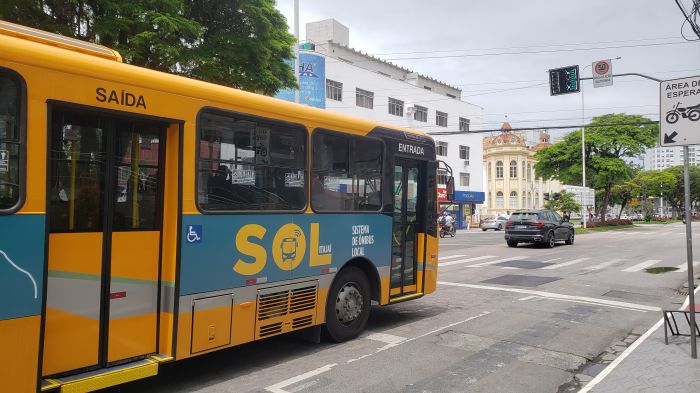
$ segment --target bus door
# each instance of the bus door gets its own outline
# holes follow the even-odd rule
[[[425,177],[425,163],[421,161],[396,158],[394,166],[392,250],[391,264],[390,297],[399,297],[419,292],[417,284],[417,253],[416,234],[422,230],[421,226],[424,212],[420,202],[424,199],[422,195],[423,189],[421,185]]]
[[[161,230],[162,222],[164,139],[168,123],[125,118],[84,110],[62,108],[50,106],[48,197],[49,235],[47,300],[43,362],[43,376],[60,374],[70,371],[96,368],[145,356],[156,352]]]

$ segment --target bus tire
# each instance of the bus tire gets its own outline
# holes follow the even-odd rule
[[[368,280],[364,273],[358,268],[351,266],[342,270],[335,279],[329,290],[326,307],[326,322],[324,326],[324,332],[326,337],[335,342],[343,342],[357,337],[364,329],[370,314],[371,302],[371,294]]]

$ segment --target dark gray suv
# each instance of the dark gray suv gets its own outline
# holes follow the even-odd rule
[[[509,247],[516,247],[520,243],[532,243],[541,244],[552,249],[557,241],[563,241],[567,244],[574,244],[574,227],[568,220],[561,217],[557,212],[550,210],[524,210],[515,212],[510,216],[506,226],[505,239]]]

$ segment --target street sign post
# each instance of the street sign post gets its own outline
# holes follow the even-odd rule
[[[686,232],[686,239],[688,274],[689,305],[691,342],[691,357],[697,359],[697,347],[695,307],[692,238],[692,207],[690,198],[689,159],[689,150],[688,145],[700,144],[700,76],[664,81],[660,82],[660,146],[683,146],[684,156],[684,177]]]
[[[612,68],[612,61],[609,59],[605,60],[597,61],[592,63],[592,71],[593,87],[595,88],[609,86],[613,85]]]
[[[575,93],[580,91],[579,70],[578,64],[573,66],[571,66],[554,69],[549,70],[550,89],[550,93],[552,96],[571,93]]]
[[[700,144],[700,75],[686,78],[664,81],[660,85],[660,146],[679,146]]]

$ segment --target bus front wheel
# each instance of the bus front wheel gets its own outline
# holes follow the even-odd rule
[[[342,270],[334,281],[329,291],[326,308],[326,322],[324,330],[327,337],[336,342],[343,342],[356,337],[364,330],[369,316],[371,304],[371,298],[368,279],[360,269],[352,266]]]

